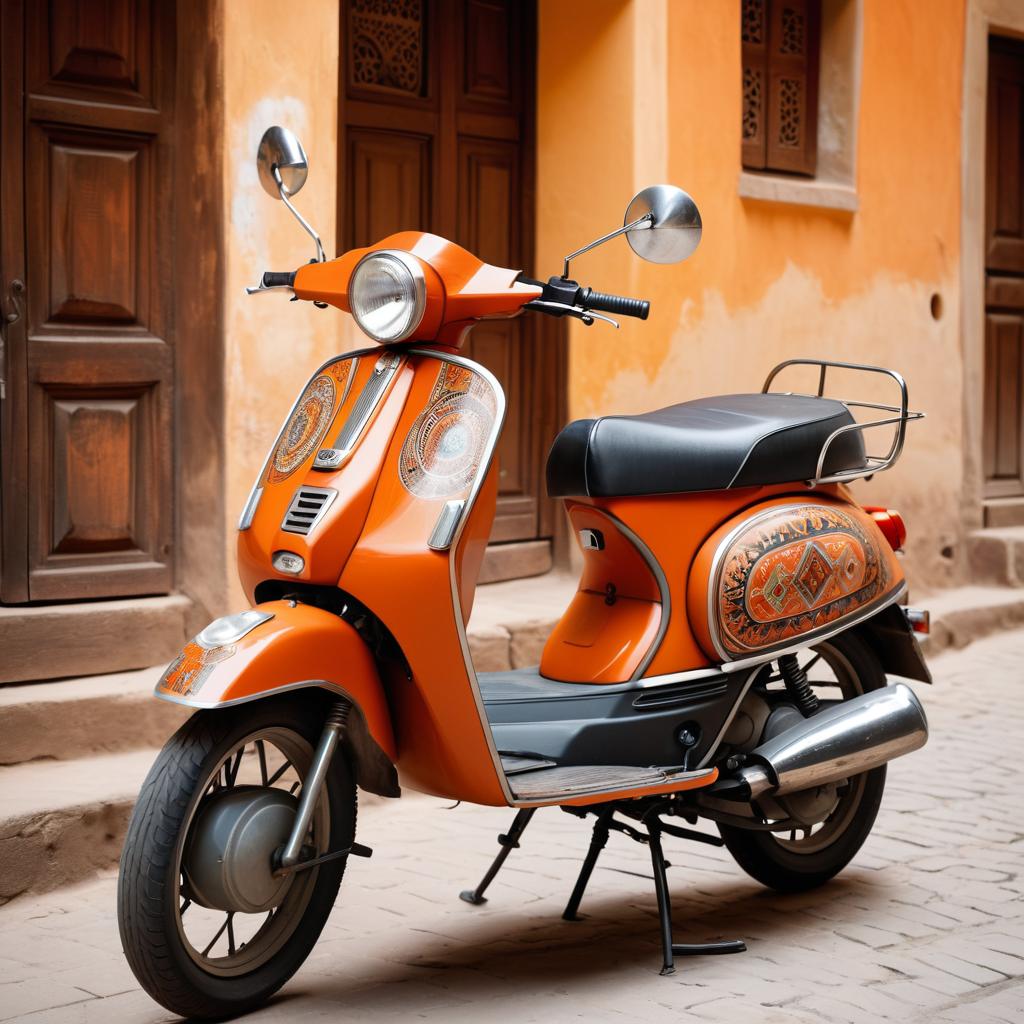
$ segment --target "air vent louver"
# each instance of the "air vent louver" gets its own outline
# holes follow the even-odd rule
[[[338,492],[332,489],[302,486],[296,492],[288,508],[281,527],[284,531],[305,536],[309,534],[323,517]]]

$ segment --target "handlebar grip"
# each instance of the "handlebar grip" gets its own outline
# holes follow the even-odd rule
[[[589,288],[580,289],[578,302],[584,308],[638,318],[645,321],[649,315],[650,301],[596,292]]]
[[[281,287],[293,287],[296,274],[294,271],[282,272],[265,271],[263,275],[262,281],[264,288]]]

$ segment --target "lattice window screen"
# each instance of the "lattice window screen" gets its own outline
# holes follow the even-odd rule
[[[813,175],[816,167],[818,82],[820,26],[820,0],[742,0],[741,15],[742,54],[742,165],[749,169]]]

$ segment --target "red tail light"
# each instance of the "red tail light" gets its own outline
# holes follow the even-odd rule
[[[901,551],[906,540],[907,532],[903,519],[897,511],[878,507],[865,506],[864,510],[875,520],[884,536],[894,551]]]

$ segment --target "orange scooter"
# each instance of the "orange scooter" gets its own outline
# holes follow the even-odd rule
[[[648,314],[648,303],[584,288],[569,277],[571,259],[621,234],[645,260],[672,264],[694,252],[702,230],[697,207],[686,193],[665,184],[642,190],[629,204],[623,226],[566,258],[562,273],[543,282],[485,263],[445,238],[409,230],[331,260],[290,201],[307,177],[306,153],[291,132],[271,127],[260,144],[257,165],[265,189],[288,206],[316,241],[317,258],[293,272],[266,272],[253,292],[276,291],[349,312],[374,345],[330,360],[311,376],[270,450],[239,520],[238,563],[251,608],[213,621],[188,644],[160,679],[156,696],[198,709],[159,754],[135,806],[121,862],[118,909],[123,948],[139,981],[162,1005],[181,1015],[212,1018],[241,1013],[263,1002],[303,964],[331,911],[348,859],[371,854],[355,837],[357,788],[393,798],[405,787],[454,800],[518,809],[481,884],[461,896],[477,905],[538,808],[553,807],[594,822],[591,846],[563,916],[574,920],[596,861],[612,830],[649,848],[660,915],[665,975],[680,954],[740,952],[738,939],[689,946],[674,942],[662,835],[725,847],[752,877],[786,892],[820,885],[843,868],[865,842],[882,798],[887,762],[926,743],[927,719],[912,689],[886,675],[931,681],[914,634],[927,631],[927,613],[900,607],[907,584],[896,555],[906,533],[896,511],[860,508],[844,485],[893,465],[912,414],[902,377],[878,368],[797,359],[773,370],[763,391],[686,402],[650,413],[571,422],[552,445],[547,470],[549,494],[561,497],[583,558],[579,587],[533,668],[477,674],[465,632],[497,496],[495,448],[505,414],[505,396],[491,372],[458,354],[467,333],[481,319],[536,314],[594,322]],[[825,398],[829,371],[887,380],[898,397],[892,404]],[[777,390],[776,378],[809,370],[816,384],[806,394]],[[891,429],[885,454],[867,455],[865,431]]]

